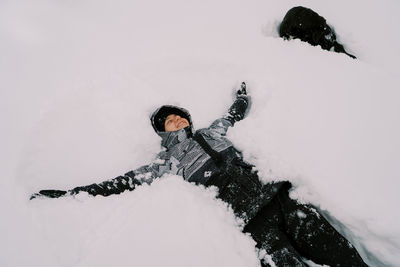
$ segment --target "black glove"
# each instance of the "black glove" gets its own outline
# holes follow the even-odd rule
[[[59,190],[42,190],[38,192],[40,193],[36,193],[31,196],[30,199],[31,200],[38,197],[58,198],[66,195],[67,193],[67,191]]]
[[[235,101],[229,109],[227,118],[233,123],[242,120],[245,116],[247,112],[249,105],[249,98],[247,95],[246,86],[245,82],[242,82],[241,87],[241,89],[237,91],[236,95],[236,99]]]

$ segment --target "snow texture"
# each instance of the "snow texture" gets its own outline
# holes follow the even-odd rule
[[[72,1],[0,1],[0,48],[2,52],[0,63],[1,82],[0,95],[1,150],[0,209],[0,266],[259,266],[258,257],[270,258],[254,249],[254,241],[241,232],[241,226],[227,205],[215,199],[215,190],[189,184],[176,176],[165,176],[150,186],[143,186],[134,191],[105,198],[80,194],[74,198],[28,200],[29,195],[41,189],[65,189],[102,181],[149,163],[160,149],[160,140],[149,123],[150,112],[163,104],[180,105],[190,110],[196,129],[207,127],[215,119],[225,114],[233,99],[233,92],[246,80],[253,107],[247,118],[228,131],[228,136],[244,154],[246,160],[256,165],[264,181],[290,179],[296,187],[291,197],[316,205],[336,228],[352,242],[370,266],[400,266],[399,169],[400,150],[399,83],[400,38],[398,34],[400,3],[395,0],[371,1],[296,1],[295,5],[310,7],[328,20],[348,52],[359,57],[356,61],[344,55],[322,50],[297,40],[285,41],[277,37],[277,25],[294,3],[288,0],[152,1],[94,0]]]

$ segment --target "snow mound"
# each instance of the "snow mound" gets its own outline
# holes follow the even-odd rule
[[[235,218],[232,212],[225,203],[215,198],[216,194],[215,188],[204,188],[186,182],[180,177],[167,175],[155,181],[151,186],[144,185],[139,187],[134,191],[108,197],[92,197],[84,194],[50,201],[42,198],[31,202],[31,207],[37,230],[42,232],[51,258],[57,258],[57,266],[165,266],[230,266],[258,266],[259,262],[254,248],[255,242],[248,236],[242,234],[240,224]]]

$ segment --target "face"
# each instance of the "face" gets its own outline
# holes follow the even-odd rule
[[[186,127],[189,126],[189,123],[187,119],[183,118],[178,115],[174,114],[171,114],[167,116],[164,123],[166,133],[167,132],[176,131]]]

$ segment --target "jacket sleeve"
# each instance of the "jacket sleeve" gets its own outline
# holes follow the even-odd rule
[[[67,191],[59,190],[42,190],[37,193],[33,194],[30,199],[41,197],[57,198],[62,196],[75,195],[81,192],[86,192],[91,195],[96,196],[98,195],[107,196],[114,194],[119,194],[127,190],[132,191],[138,186],[144,183],[150,184],[153,180],[159,177],[166,172],[167,168],[164,167],[166,161],[161,159],[165,153],[161,152],[156,159],[151,164],[143,166],[135,170],[127,172],[125,174],[112,179],[110,179],[100,183],[94,183],[89,185],[76,187],[72,189]]]
[[[247,114],[250,107],[250,98],[246,95],[240,95],[236,99],[229,109],[226,115],[221,118],[214,121],[208,129],[217,134],[223,136],[225,136],[229,128],[229,127],[233,127],[236,122],[244,119]]]
[[[218,135],[225,136],[229,128],[234,126],[234,122],[233,122],[229,119],[226,117],[222,117],[224,118],[220,118],[214,121],[208,129],[212,131],[214,133]]]
[[[159,157],[163,155],[161,152],[157,157],[151,164],[143,166],[135,170],[130,171],[121,176],[102,182],[98,184],[93,184],[85,186],[80,186],[68,191],[70,195],[74,195],[82,192],[86,192],[91,195],[95,196],[97,195],[108,196],[114,194],[119,194],[127,190],[132,191],[138,186],[144,183],[151,184],[153,180],[159,177],[166,172],[162,165],[166,162]]]
[[[89,185],[76,187],[71,190],[67,190],[67,195],[75,195],[81,192],[86,192],[91,195],[95,196],[97,195],[108,196],[114,194],[119,194],[127,190],[131,191],[135,189],[137,186],[142,184],[142,181],[136,178],[135,171],[131,171],[123,175],[97,184],[95,183]]]

